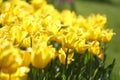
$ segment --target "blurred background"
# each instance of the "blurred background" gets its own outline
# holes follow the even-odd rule
[[[108,47],[106,52],[107,56],[105,63],[106,66],[110,64],[110,62],[111,64],[113,60],[115,57],[116,61],[115,66],[112,72],[111,79],[112,80],[120,80],[120,0],[46,0],[50,3],[54,4],[55,7],[61,11],[64,9],[70,9],[71,11],[75,11],[77,15],[81,15],[86,17],[92,14],[97,14],[106,15],[107,19],[107,28],[113,29],[113,30],[116,34],[113,38],[111,42],[107,45]]]

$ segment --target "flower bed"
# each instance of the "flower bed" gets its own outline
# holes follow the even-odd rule
[[[94,15],[94,14],[87,17],[86,18],[81,15],[76,15],[74,11],[71,12],[70,10],[64,10],[61,12],[55,9],[53,5],[49,4],[44,0],[32,0],[30,4],[25,1],[17,0],[13,0],[8,1],[0,2],[0,80],[108,80],[110,77],[111,72],[113,68],[115,60],[108,66],[106,68],[104,63],[106,56],[105,52],[106,50],[106,44],[110,42],[112,38],[113,35],[115,34],[112,29],[107,29],[106,24],[107,20],[105,16],[100,14]]]

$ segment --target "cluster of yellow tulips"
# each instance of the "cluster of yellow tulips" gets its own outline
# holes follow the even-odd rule
[[[72,12],[68,10],[64,10],[61,12],[55,9],[53,5],[47,3],[46,0],[31,0],[31,3],[28,3],[24,0],[12,0],[4,1],[0,0],[0,80],[26,80],[27,78],[27,74],[30,70],[29,66],[30,64],[35,67],[41,69],[45,68],[51,61],[51,60],[55,60],[55,57],[59,59],[60,63],[64,65],[69,64],[75,60],[73,57],[75,55],[74,51],[79,54],[83,54],[87,51],[91,54],[92,54],[98,57],[101,61],[104,60],[104,53],[103,48],[105,48],[100,45],[101,42],[106,43],[108,43],[111,39],[114,34],[112,30],[111,29],[107,29],[106,24],[106,17],[98,14],[96,15],[90,15],[90,16],[86,18],[80,15],[76,15],[75,12]],[[53,46],[50,42],[54,42],[58,43]],[[56,49],[59,45],[57,44],[60,44],[60,48]]]

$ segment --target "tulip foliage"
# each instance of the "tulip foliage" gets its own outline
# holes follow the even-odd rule
[[[32,0],[29,3],[24,0],[8,0],[4,1],[0,0],[0,80],[108,80],[110,77],[111,72],[114,66],[115,60],[109,65],[105,67],[105,64],[104,64],[106,56],[106,46],[111,40],[113,35],[115,34],[112,29],[108,29],[106,26],[106,22],[107,22],[106,16],[98,14],[94,15],[94,14],[87,17],[84,17],[80,15],[76,15],[74,11],[66,10],[64,10],[60,12],[56,9],[54,7],[52,4],[48,4],[45,0]]]

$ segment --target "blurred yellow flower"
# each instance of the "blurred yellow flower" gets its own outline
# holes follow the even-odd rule
[[[18,50],[11,45],[13,44],[11,44],[7,41],[6,40],[4,41],[0,40],[0,46],[1,44],[0,51],[0,68],[2,72],[10,74],[15,73],[18,67],[21,65],[22,61],[22,60],[19,53],[18,54]]]
[[[44,35],[43,37],[35,39],[33,39],[33,50],[31,54],[32,64],[34,66],[37,68],[42,68],[46,67],[49,62],[53,59],[54,59],[55,55],[55,50],[52,46],[48,46],[47,43],[48,42],[44,40],[47,40],[47,36],[46,39]]]
[[[91,41],[93,42],[89,43],[88,47],[88,51],[93,54],[96,55],[98,55],[99,54],[101,49],[100,45],[98,41]]]
[[[98,40],[99,42],[101,33],[102,29],[101,31],[100,27],[96,27],[98,28],[92,28],[88,30],[89,34],[88,38],[91,40]]]
[[[9,37],[8,35],[9,39],[11,39],[14,43],[13,44],[20,46],[25,38],[28,36],[28,32],[21,29],[20,30],[20,26],[14,26],[10,29],[9,33]]]
[[[40,8],[42,5],[46,3],[46,1],[44,0],[32,0],[32,4],[36,10],[37,9]]]
[[[3,0],[0,0],[0,6],[1,4]]]
[[[37,68],[45,68],[49,62],[53,59],[55,51],[55,49],[53,49],[53,48],[49,46],[45,46],[45,44],[44,43],[40,43],[40,44],[39,48],[35,49],[32,53],[32,65],[36,67]]]
[[[99,54],[100,55],[96,55],[103,61],[104,61],[104,54],[102,50],[101,50]]]
[[[30,47],[31,47],[31,41],[30,37],[26,37],[26,39],[25,37],[19,45],[20,48],[22,49],[26,49]]]
[[[62,20],[61,18],[63,26],[71,26],[76,23],[76,19],[77,19],[75,12],[72,12],[68,10],[63,10],[61,14],[62,18]]]
[[[30,65],[31,61],[31,53],[27,52],[29,51],[20,50],[19,52],[21,56],[22,60],[21,66],[26,66],[26,67]]]
[[[59,51],[59,52],[58,56],[61,63],[65,65],[66,63],[66,52],[61,48]],[[73,61],[75,60],[73,59],[74,53],[67,53],[68,55],[67,60],[67,64],[69,64]]]
[[[116,34],[112,32],[114,31],[112,30],[106,29],[108,30],[103,30],[101,33],[101,41],[105,42],[106,43],[110,42],[112,38],[113,34],[114,35]]]
[[[0,76],[0,80],[27,80],[27,73],[29,72],[29,68],[27,67],[19,67],[15,73],[10,74],[4,73],[1,71]]]
[[[63,35],[63,42],[62,43],[63,47],[65,47],[71,49],[75,48],[75,44],[77,43],[78,39],[78,37],[76,33],[71,32],[67,33],[64,37]]]
[[[75,48],[78,54],[82,54],[85,53],[86,49],[87,50],[86,40],[80,40],[76,43],[76,47]]]

